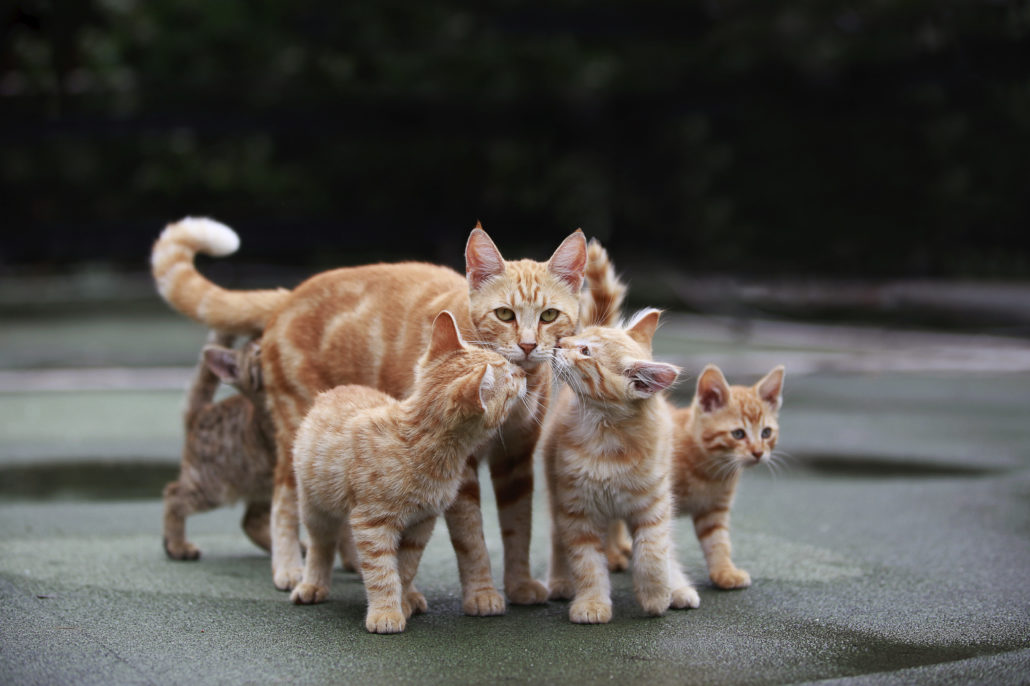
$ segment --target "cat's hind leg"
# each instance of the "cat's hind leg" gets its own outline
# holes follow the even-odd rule
[[[241,525],[248,538],[256,545],[267,551],[271,551],[270,520],[271,504],[267,502],[251,502],[247,505]]]
[[[201,554],[201,550],[185,538],[185,520],[190,514],[211,509],[217,505],[210,502],[200,491],[184,480],[180,480],[167,484],[164,490],[163,543],[166,554],[169,558],[179,560],[198,560]]]
[[[341,525],[338,537],[338,551],[342,567],[345,571],[356,572],[360,575],[360,565],[349,521],[346,517]]]
[[[336,551],[337,539],[341,518],[325,512],[317,511],[312,507],[305,507],[303,513],[305,526],[309,535],[309,541],[302,579],[291,592],[291,600],[296,604],[314,604],[322,602],[328,597],[331,580],[331,573]]]
[[[612,519],[609,526],[606,542],[606,552],[609,570],[615,572],[628,570],[632,548],[632,542],[625,521],[621,519]]]

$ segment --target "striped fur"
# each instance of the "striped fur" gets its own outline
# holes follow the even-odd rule
[[[201,275],[193,263],[197,252],[214,256],[226,256],[238,250],[239,238],[229,227],[210,219],[188,217],[166,227],[154,245],[151,254],[151,267],[159,295],[176,310],[218,331],[249,336],[260,335],[272,314],[286,302],[290,292],[284,289],[254,290],[235,292],[220,288]]]
[[[613,327],[618,323],[627,288],[618,277],[606,251],[596,239],[591,239],[588,246],[585,279],[585,287],[581,294],[581,307],[580,322],[582,326],[600,326]]]
[[[231,349],[232,335],[212,333],[209,345],[205,346],[188,394],[184,425],[186,433],[181,461],[179,478],[165,487],[163,528],[165,553],[172,559],[194,560],[200,557],[200,550],[185,537],[185,520],[191,514],[210,510],[241,499],[248,503],[242,524],[244,531],[253,542],[266,550],[270,549],[269,522],[273,472],[275,463],[274,434],[262,387],[259,346],[253,341],[239,350]],[[215,403],[213,398],[221,381],[232,384],[240,393]]]
[[[409,395],[414,384],[413,366],[426,346],[434,315],[445,309],[453,313],[467,342],[498,353],[527,372],[528,393],[494,437],[470,452],[457,498],[445,514],[463,588],[463,609],[470,615],[491,615],[505,612],[504,597],[495,589],[483,532],[477,465],[484,460],[489,463],[499,514],[505,559],[504,587],[510,602],[521,604],[546,602],[546,588],[530,576],[529,561],[533,485],[532,456],[549,395],[550,379],[547,361],[558,338],[572,334],[578,325],[578,296],[586,260],[586,241],[578,230],[565,240],[548,261],[505,261],[484,230],[473,229],[466,248],[466,278],[447,268],[420,263],[382,264],[333,270],[314,277],[298,286],[269,322],[262,339],[263,361],[271,411],[276,422],[278,459],[273,507],[273,571],[276,587],[291,589],[302,576],[296,497],[291,448],[297,428],[318,392],[343,384],[358,384],[375,388],[397,399]]]
[[[311,538],[302,582],[293,590],[292,600],[300,605],[320,602],[327,597],[338,532],[348,515],[368,599],[367,630],[374,633],[402,632],[411,613],[426,610],[426,599],[412,586],[417,566],[437,516],[457,498],[470,452],[502,424],[514,405],[526,395],[526,372],[497,354],[463,344],[453,316],[445,311],[435,320],[428,349],[419,362],[411,394],[403,402],[367,386],[340,386],[319,394],[297,432],[293,453],[301,515]]]
[[[651,341],[660,313],[651,309],[634,318],[625,328],[588,327],[577,335],[561,339],[552,359],[557,377],[566,383],[546,421],[540,447],[546,470],[552,520],[552,551],[548,585],[552,599],[573,597],[569,617],[575,623],[606,623],[612,615],[608,572],[604,555],[604,537],[610,522],[626,519],[632,532],[634,584],[637,600],[648,614],[660,615],[670,607],[696,607],[700,600],[674,558],[670,534],[672,511],[670,480],[672,433],[670,417],[662,392],[674,382],[679,371],[676,367],[651,360]]]
[[[709,364],[699,377],[695,397],[690,407],[674,410],[673,490],[677,509],[693,519],[696,534],[702,548],[713,584],[722,589],[745,588],[751,584],[750,574],[732,564],[729,530],[730,511],[742,468],[770,462],[779,435],[778,412],[782,404],[784,368],[779,365],[752,387],[729,385],[718,367]],[[733,431],[743,431],[743,438],[734,437]]]

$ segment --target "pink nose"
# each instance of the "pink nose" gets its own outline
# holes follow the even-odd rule
[[[531,352],[538,346],[534,341],[533,343],[518,343],[519,347],[523,350],[527,357],[528,357]]]
[[[756,460],[760,460],[763,456],[765,451],[761,450],[752,450],[751,453]]]

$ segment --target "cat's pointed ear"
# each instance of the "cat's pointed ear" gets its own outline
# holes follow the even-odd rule
[[[239,356],[236,350],[217,345],[206,345],[202,352],[204,363],[219,379],[226,383],[234,383],[239,377]]]
[[[648,397],[667,389],[675,383],[681,370],[674,365],[661,362],[647,361],[637,361],[629,368],[628,375],[631,380],[633,389],[643,397]]]
[[[626,332],[629,336],[649,350],[651,349],[652,341],[655,332],[658,327],[661,311],[656,309],[651,308],[637,313],[631,320]]]
[[[493,242],[482,228],[478,219],[476,226],[472,231],[467,242],[465,253],[466,261],[466,276],[471,289],[476,290],[488,281],[503,274],[505,270],[505,265],[503,257]]]
[[[729,402],[730,396],[729,386],[720,369],[714,365],[709,365],[704,368],[697,382],[696,399],[703,411],[712,412],[723,407]]]
[[[496,391],[496,378],[494,368],[490,365],[484,365],[485,369],[479,383],[477,397],[480,409],[486,412],[487,408],[487,404],[494,395]]]
[[[428,359],[434,359],[464,348],[464,344],[453,315],[449,311],[445,310],[438,314],[433,324],[431,340],[427,354]]]
[[[785,367],[782,365],[778,365],[757,383],[755,384],[754,389],[756,393],[763,401],[772,406],[774,410],[778,411],[782,405],[782,394],[785,372]]]
[[[577,229],[560,244],[547,263],[549,271],[561,281],[570,287],[573,293],[578,295],[582,285],[587,262],[587,247],[585,237],[581,229]]]

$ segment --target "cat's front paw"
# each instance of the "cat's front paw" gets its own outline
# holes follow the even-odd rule
[[[395,609],[385,610],[374,610],[370,608],[366,618],[366,630],[372,633],[383,634],[399,633],[405,630],[406,622],[403,612]]]
[[[714,585],[719,588],[726,590],[748,588],[751,584],[751,576],[745,571],[732,566],[714,570],[710,573],[710,577]]]
[[[415,588],[411,588],[405,595],[402,604],[402,610],[405,617],[409,618],[414,614],[418,614],[424,612],[428,609],[428,604],[424,595]]]
[[[199,559],[202,551],[193,544],[187,541],[183,541],[179,543],[171,543],[168,539],[164,539],[164,549],[168,557],[172,559],[184,561],[191,561]]]
[[[655,616],[660,616],[669,608],[671,600],[671,595],[667,587],[664,589],[657,589],[652,592],[644,593],[638,593],[637,599],[641,607],[648,615]]]
[[[294,604],[303,605],[322,603],[327,599],[329,592],[327,587],[309,583],[301,583],[291,592],[291,600]]]
[[[612,609],[611,604],[598,600],[576,600],[570,607],[569,617],[572,622],[583,624],[595,624],[608,623],[612,617]]]
[[[549,593],[548,598],[554,600],[567,600],[573,598],[575,594],[575,590],[571,581],[566,577],[553,577],[549,579],[548,585]]]
[[[463,600],[463,610],[467,616],[492,616],[504,614],[506,610],[504,597],[494,588],[486,588],[467,593]]]
[[[508,599],[512,604],[523,605],[541,604],[546,602],[548,597],[548,588],[543,584],[533,578],[528,578],[511,585],[506,584],[506,592]]]
[[[700,601],[699,595],[694,587],[688,585],[673,589],[671,596],[671,607],[678,609],[695,608],[699,607]]]
[[[273,579],[275,587],[279,590],[284,591],[289,591],[296,587],[303,579],[303,567],[298,566],[294,567],[287,567],[280,569],[274,570]]]

